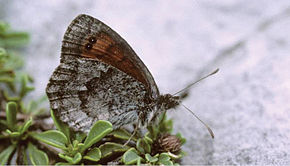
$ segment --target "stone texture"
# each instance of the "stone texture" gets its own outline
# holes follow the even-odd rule
[[[124,0],[120,1],[75,1],[65,0],[61,1],[53,0],[24,0],[20,1],[2,0],[0,4],[0,18],[9,21],[14,28],[29,31],[32,36],[31,43],[26,51],[27,70],[36,77],[37,95],[43,94],[49,77],[59,62],[61,42],[65,29],[73,18],[80,13],[87,13],[103,21],[120,34],[132,47],[144,62],[152,73],[162,93],[174,93],[194,80],[216,68],[220,67],[220,72],[216,75],[197,85],[190,90],[190,95],[183,103],[190,108],[212,127],[216,137],[213,141],[204,127],[188,112],[181,108],[170,113],[175,120],[176,131],[180,131],[188,139],[184,150],[189,154],[184,159],[183,164],[229,164],[290,165],[290,105],[288,101],[290,97],[290,55],[290,2],[285,0],[273,1],[262,0],[258,1],[245,0],[197,1],[186,0],[182,1],[148,1],[144,2]]]

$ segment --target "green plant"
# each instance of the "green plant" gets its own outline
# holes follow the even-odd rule
[[[8,23],[1,21],[0,22],[0,47],[7,48],[14,48],[21,47],[29,42],[29,34],[25,32],[20,32],[11,30],[11,29]]]
[[[47,154],[37,148],[29,136],[28,133],[39,128],[39,123],[37,123],[44,110],[38,107],[41,101],[35,101],[31,100],[28,102],[24,102],[24,98],[35,88],[31,86],[33,80],[30,76],[22,71],[23,61],[17,54],[17,49],[24,46],[29,41],[29,35],[24,32],[16,32],[11,30],[8,24],[0,21],[0,137],[1,141],[0,150],[1,151],[0,156],[1,165],[8,164],[12,158],[16,158],[16,164],[28,164],[28,159],[27,154],[29,154],[30,161],[34,164],[48,164],[48,158]],[[42,162],[38,162],[39,158],[40,158]]]
[[[56,117],[53,111],[48,111],[49,109],[42,108],[42,103],[47,102],[47,98],[43,97],[35,100],[28,99],[27,95],[34,90],[32,77],[23,71],[23,61],[18,52],[18,48],[24,46],[29,41],[29,35],[24,32],[16,32],[11,30],[8,24],[0,21],[0,138],[1,142],[0,147],[0,165],[11,164],[16,164],[25,165],[29,164],[36,165],[43,165],[54,164],[58,165],[91,164],[121,164],[130,165],[134,164],[165,165],[176,165],[184,155],[180,148],[185,141],[180,134],[172,135],[173,120],[166,120],[165,113],[161,115],[159,122],[148,127],[142,133],[139,129],[132,138],[132,131],[125,128],[114,130],[110,122],[101,120],[96,122],[92,127],[88,134],[74,131]],[[53,123],[45,122],[52,117]]]
[[[148,131],[143,137],[140,134],[134,146],[125,152],[122,158],[122,163],[128,165],[135,164],[140,165],[138,164],[163,165],[171,165],[175,164],[183,157],[185,153],[181,151],[180,147],[185,143],[185,139],[179,134],[175,136],[171,135],[173,127],[173,120],[167,120],[165,114],[166,113],[162,114],[160,122],[158,124],[147,127]],[[165,146],[159,146],[163,144]]]
[[[72,132],[68,127],[68,126],[59,121],[55,116],[51,110],[52,117],[57,128],[57,130],[50,130],[40,133],[34,132],[29,135],[39,141],[60,149],[60,153],[57,155],[66,162],[58,162],[57,165],[63,165],[82,164],[86,161],[83,160],[88,160],[96,162],[101,159],[101,150],[97,147],[93,147],[94,144],[98,142],[113,130],[112,126],[110,122],[101,120],[96,122],[92,127],[90,131],[87,136],[83,133],[76,132]]]

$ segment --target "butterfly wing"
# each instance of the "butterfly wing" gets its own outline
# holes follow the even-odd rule
[[[92,17],[87,15],[81,14],[73,20],[71,24],[68,28],[64,37],[62,49],[62,57],[68,50],[69,54],[74,48],[75,53],[84,57],[92,58],[110,65],[115,67],[133,77],[144,84],[149,92],[151,97],[156,98],[159,96],[159,92],[155,82],[151,74],[147,68],[144,64],[125,40],[113,30],[105,24],[98,20]],[[91,50],[87,48],[92,47]]]
[[[136,121],[143,113],[148,113],[153,110],[147,110],[147,105],[159,96],[159,91],[151,74],[143,63],[124,39],[123,39],[115,32],[103,23],[96,19],[87,15],[80,15],[74,19],[68,28],[64,36],[61,57],[61,62],[51,77],[46,90],[52,108],[60,119],[76,130],[87,132],[96,120],[109,120],[116,128]]]

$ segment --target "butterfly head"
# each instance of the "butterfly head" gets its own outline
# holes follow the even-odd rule
[[[179,96],[174,96],[170,94],[164,94],[166,95],[161,95],[157,100],[157,106],[160,108],[164,108],[162,109],[167,110],[173,108],[174,108],[179,105],[181,101]]]
[[[161,95],[155,100],[150,105],[150,110],[153,110],[149,112],[151,113],[146,114],[148,113],[142,114],[145,115],[143,119],[142,117],[141,119],[142,126],[147,126],[152,123],[157,123],[160,116],[163,112],[169,109],[177,107],[181,103],[181,99],[180,96],[174,96],[170,94],[164,94],[166,95]]]

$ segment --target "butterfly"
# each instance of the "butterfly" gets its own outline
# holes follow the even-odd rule
[[[140,126],[145,126],[156,120],[159,115],[166,110],[176,107],[180,102],[179,96],[173,96],[169,94],[160,95],[158,88],[150,72],[126,41],[113,30],[105,24],[97,19],[85,14],[81,14],[74,19],[68,27],[64,35],[62,43],[60,64],[53,73],[46,88],[46,92],[49,99],[51,108],[59,119],[67,124],[76,131],[88,132],[93,124],[98,120],[106,120],[111,122],[114,128],[118,128],[127,124],[131,124],[136,123]]]
[[[169,94],[161,95],[152,75],[144,64],[125,40],[113,30],[105,24],[97,19],[85,14],[81,14],[74,19],[68,27],[64,35],[62,43],[60,64],[53,73],[47,85],[46,92],[49,99],[51,108],[59,119],[76,131],[88,132],[93,124],[99,120],[105,120],[110,121],[115,129],[128,124],[137,124],[138,127],[145,126],[156,122],[161,113],[169,109],[177,107],[181,102],[181,97]],[[208,129],[213,137],[212,131],[197,117]],[[216,71],[198,81],[218,72]],[[186,87],[182,91],[193,85],[194,83]],[[195,114],[191,112],[195,117]]]

